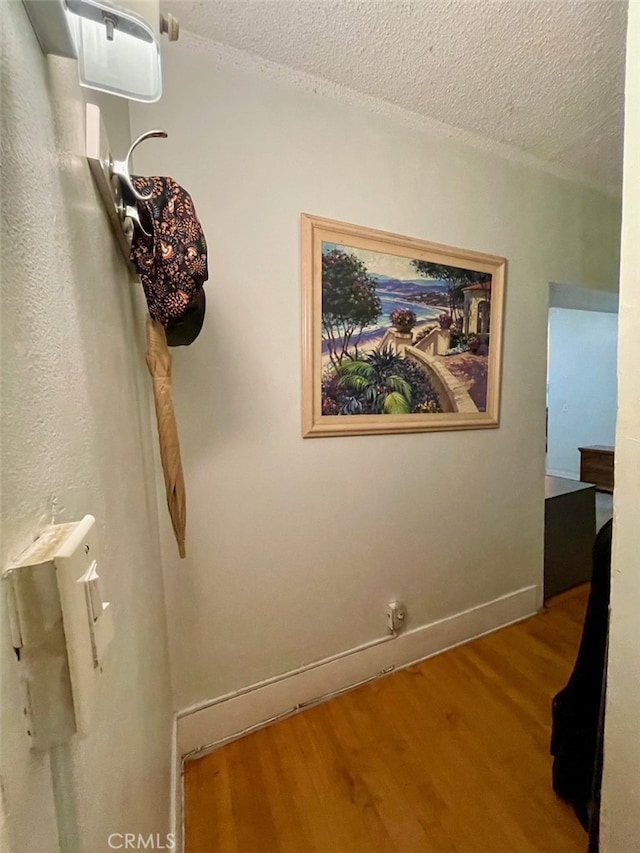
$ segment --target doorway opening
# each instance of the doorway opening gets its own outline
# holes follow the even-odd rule
[[[549,304],[546,422],[545,565],[545,598],[588,579],[591,571],[591,551],[596,533],[613,515],[613,468],[617,403],[617,348],[618,294],[574,286],[551,283]]]

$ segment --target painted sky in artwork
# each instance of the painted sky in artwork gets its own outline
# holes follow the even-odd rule
[[[419,273],[412,264],[412,259],[395,255],[357,248],[340,244],[330,243],[323,240],[323,251],[327,252],[337,248],[354,255],[365,264],[368,272],[403,280],[430,280]]]

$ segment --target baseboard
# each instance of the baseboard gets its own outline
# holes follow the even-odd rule
[[[177,758],[194,757],[278,719],[296,712],[329,696],[352,688],[395,670],[400,669],[534,614],[538,609],[539,591],[538,586],[529,586],[458,614],[401,634],[387,642],[380,640],[264,682],[180,712],[177,717]]]
[[[546,471],[547,475],[580,482],[580,476],[574,471],[558,470],[554,469],[550,469]]]

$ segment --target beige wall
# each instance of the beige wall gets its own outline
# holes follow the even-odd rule
[[[168,140],[145,147],[136,163],[141,172],[172,175],[192,192],[210,245],[207,323],[198,342],[175,355],[175,388],[188,488],[188,560],[180,562],[165,527],[164,555],[175,706],[180,709],[384,635],[386,601],[400,597],[408,607],[408,628],[424,625],[542,580],[546,333],[549,281],[565,281],[614,291],[618,275],[619,201],[417,127],[416,123],[371,112],[353,96],[349,104],[273,76],[268,66],[219,59],[219,49],[187,36],[165,53],[165,95],[156,106],[132,106],[132,133],[158,126],[168,129]],[[305,440],[301,439],[299,219],[301,211],[508,257],[502,424],[499,430]]]
[[[640,629],[640,382],[638,368],[640,357],[640,3],[633,0],[629,8],[627,59],[623,221],[620,296],[618,365],[619,405],[616,444],[616,489],[614,499],[614,531],[607,701],[605,732],[605,756],[602,801],[602,853],[637,853],[640,849]]]
[[[113,832],[167,833],[169,818],[170,726],[166,632],[153,477],[148,383],[142,350],[143,324],[138,288],[129,280],[83,157],[84,107],[74,62],[43,59],[21,2],[2,2],[2,401],[2,531],[0,569],[19,554],[53,516],[60,521],[76,520],[89,512],[97,517],[105,590],[114,607],[115,635],[102,681],[98,722],[86,740],[74,740],[50,755],[30,753],[17,683],[19,666],[11,649],[4,600],[0,611],[2,664],[1,771],[3,849],[18,853],[53,853],[58,850],[56,822],[61,828],[60,849],[66,853],[96,853],[107,849],[107,836]],[[124,101],[104,99],[112,141],[124,152],[129,136],[127,105]]]

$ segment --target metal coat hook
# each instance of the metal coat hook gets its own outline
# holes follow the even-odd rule
[[[141,135],[132,143],[124,160],[118,160],[113,157],[99,109],[96,105],[87,104],[87,156],[92,174],[100,192],[121,250],[128,262],[134,222],[147,236],[151,236],[141,221],[136,202],[148,200],[152,193],[145,195],[136,190],[131,179],[130,159],[137,146],[144,141],[151,138],[166,138],[168,134],[162,130],[152,130]]]
[[[145,140],[152,138],[167,138],[167,132],[162,130],[152,130],[144,133],[135,140],[130,147],[124,160],[111,160],[111,170],[112,174],[117,176],[125,185],[127,189],[136,200],[143,201],[151,198],[151,193],[144,195],[138,192],[133,185],[131,179],[129,163],[132,155],[136,147]]]

